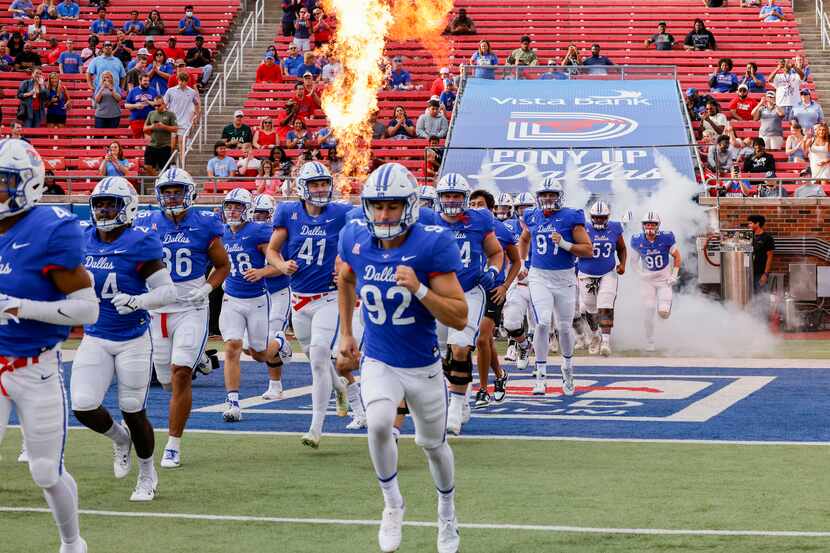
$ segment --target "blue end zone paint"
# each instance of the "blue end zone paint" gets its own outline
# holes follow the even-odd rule
[[[557,388],[562,383],[552,372],[548,377],[548,396],[539,398],[528,395],[532,380],[530,372],[511,369],[507,401],[473,413],[473,419],[464,428],[464,435],[566,436],[590,438],[830,442],[830,416],[826,407],[826,390],[830,389],[830,369],[751,369],[631,367],[616,368],[579,366],[576,375],[577,393],[572,397],[560,396]],[[311,399],[310,392],[294,398],[265,403],[253,407],[257,412],[243,412],[243,421],[234,424],[224,423],[220,412],[194,412],[187,425],[192,429],[305,432],[310,421]],[[220,404],[226,399],[221,370],[206,377],[200,376],[194,383],[194,410]],[[265,365],[244,362],[240,398],[259,397],[268,384]],[[168,394],[155,386],[149,394],[148,412],[155,427],[167,427]],[[284,373],[283,382],[286,391],[311,385],[310,370],[307,363],[293,363]],[[344,429],[350,418],[336,418],[332,399],[330,417],[326,418],[325,431],[358,434]],[[105,406],[117,417],[117,401],[113,385],[106,396]],[[407,418],[404,433],[412,432],[411,420]],[[66,362],[67,382],[71,377],[71,366]],[[73,416],[71,426],[80,426]]]

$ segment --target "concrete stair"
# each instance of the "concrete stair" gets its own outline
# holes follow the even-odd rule
[[[265,51],[274,41],[280,26],[282,12],[278,0],[265,0],[264,23],[259,28],[258,38],[254,42],[254,46],[246,48],[243,58],[244,62],[238,79],[232,77],[227,84],[227,96],[225,108],[214,108],[208,118],[207,133],[202,150],[195,148],[189,154],[186,161],[186,169],[195,176],[207,176],[207,163],[213,156],[213,145],[221,136],[222,129],[233,120],[233,112],[241,108],[255,81],[255,73]],[[235,23],[228,42],[227,50],[240,40],[240,31],[249,11],[243,11]],[[221,80],[221,61],[215,66],[219,73],[216,78]],[[253,9],[254,0],[248,0],[249,10]]]
[[[795,18],[798,24],[800,33],[811,72],[811,77],[815,83],[819,101],[826,109],[830,107],[830,50],[822,50],[821,45],[820,28],[816,25],[815,14],[815,3],[809,0],[801,0],[796,2],[794,13]]]

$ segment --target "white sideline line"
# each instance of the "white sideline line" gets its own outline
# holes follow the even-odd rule
[[[480,529],[534,531],[562,533],[622,534],[631,535],[692,536],[787,537],[807,537],[830,538],[830,532],[814,531],[733,530],[681,529],[583,527],[574,526],[552,525],[493,524],[487,523],[459,523],[460,528]],[[129,512],[91,510],[79,510],[81,515],[133,518],[160,518],[194,520],[247,522],[259,522],[279,524],[304,524],[378,527],[379,520],[277,517],[230,515],[214,515],[178,513]],[[0,506],[0,512],[19,513],[36,513],[49,514],[50,510],[46,508],[32,508]],[[437,523],[424,521],[403,521],[404,526],[435,528]]]

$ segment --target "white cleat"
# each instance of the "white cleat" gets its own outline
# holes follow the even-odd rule
[[[516,361],[517,357],[517,347],[512,343],[507,346],[506,351],[504,355],[504,360],[507,361],[512,362]]]
[[[179,468],[181,465],[181,461],[180,450],[168,448],[164,450],[163,456],[160,462],[160,467],[170,469],[175,468]]]
[[[302,444],[313,449],[318,449],[320,441],[320,436],[310,431],[302,436],[301,441]]]
[[[349,404],[347,392],[348,382],[345,377],[338,377],[342,385],[341,390],[335,387],[336,403],[336,413],[338,417],[344,417],[348,415],[349,409]]]
[[[24,444],[21,445],[21,449],[18,457],[17,460],[18,463],[28,463],[29,461],[29,457],[24,442]]]
[[[462,410],[461,425],[466,424],[470,421],[471,417],[471,408],[469,404],[465,401],[463,405]]]
[[[382,514],[381,524],[378,533],[378,543],[382,552],[389,553],[397,551],[400,546],[402,535],[402,525],[405,512],[405,505],[400,508],[385,508]]]
[[[462,417],[461,413],[457,413],[453,410],[449,410],[447,417],[447,424],[446,428],[448,433],[455,435],[460,435],[461,431],[462,421]]]
[[[598,335],[594,335],[591,339],[588,348],[588,353],[591,355],[596,355],[600,353],[601,337]]]
[[[537,376],[537,378],[532,389],[532,395],[540,396],[544,396],[546,392],[546,375]]]
[[[136,487],[130,498],[130,501],[135,502],[148,502],[153,500],[157,491],[158,481],[158,476],[154,468],[152,473],[147,475],[139,475]]]
[[[523,348],[517,345],[516,347],[517,353],[516,365],[517,369],[522,370],[527,369],[529,362],[530,348]]]
[[[114,474],[117,479],[121,479],[125,477],[129,474],[132,465],[131,458],[132,443],[129,429],[123,421],[120,423],[126,432],[128,439],[126,444],[120,445],[113,443],[113,466]]]
[[[238,402],[226,401],[226,408],[223,414],[223,420],[226,422],[239,422],[242,418],[241,414],[241,410]]]
[[[460,545],[460,536],[457,518],[453,517],[452,519],[443,519],[439,518],[438,523],[438,528],[437,549],[439,553],[457,553]]]
[[[278,400],[282,400],[284,397],[284,392],[282,388],[275,389],[269,387],[269,389],[265,391],[262,395],[262,399],[271,401]]]
[[[560,368],[563,380],[563,394],[567,396],[572,396],[575,391],[575,387],[573,377],[573,368],[568,366],[563,362]]]
[[[62,543],[59,550],[59,553],[87,553],[88,549],[85,541],[81,536],[74,543],[70,544]]]
[[[366,417],[354,416],[352,420],[346,427],[346,429],[351,430],[358,430],[367,427],[367,422]]]
[[[611,351],[610,344],[606,342],[603,342],[600,347],[600,354],[605,357],[607,357],[611,355]]]
[[[647,352],[654,352],[656,351],[656,347],[655,342],[653,339],[648,339],[645,348],[646,353]]]

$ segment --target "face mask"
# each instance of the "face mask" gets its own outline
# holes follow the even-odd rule
[[[191,17],[193,16],[193,12],[191,11],[187,11],[186,14],[187,17]]]

